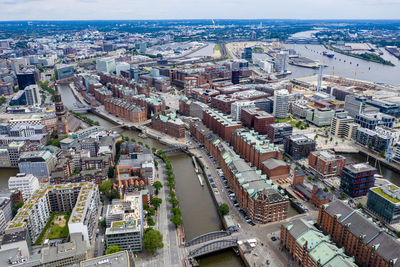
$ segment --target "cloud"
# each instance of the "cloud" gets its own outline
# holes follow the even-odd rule
[[[244,1],[236,0],[130,0],[69,0],[65,1],[53,0],[0,0],[0,20],[71,20],[92,19],[109,20],[162,19],[207,19],[211,18],[244,19],[261,19],[278,18],[301,19],[400,19],[399,7],[400,0],[285,0],[285,2],[273,0],[248,0]]]
[[[4,4],[7,5],[17,5],[26,3],[31,2],[38,2],[43,0],[7,0],[5,1],[0,1],[0,5]]]

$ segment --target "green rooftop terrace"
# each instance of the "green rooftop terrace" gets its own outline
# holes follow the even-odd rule
[[[370,189],[374,192],[383,197],[391,202],[395,203],[399,203],[400,201],[400,199],[395,197],[393,197],[389,195],[382,190],[383,189],[379,187],[375,187],[377,188]],[[397,188],[396,190],[399,188],[395,186],[393,186]]]

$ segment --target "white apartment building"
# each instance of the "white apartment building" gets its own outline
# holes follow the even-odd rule
[[[241,119],[241,113],[242,109],[246,108],[255,107],[254,101],[242,100],[244,101],[237,101],[231,104],[231,115],[233,119],[233,120],[240,121]]]
[[[274,117],[278,119],[283,119],[287,117],[287,115],[289,107],[289,94],[288,90],[284,89],[280,89],[282,90],[276,90],[274,94],[273,113]]]
[[[9,221],[11,221],[12,217],[12,206],[10,198],[6,197],[0,197],[0,233],[2,233],[5,229]]]
[[[140,252],[142,249],[143,225],[143,209],[141,192],[136,193],[130,193],[125,195],[123,200],[114,200],[111,205],[108,206],[106,216],[107,230],[106,228],[105,238],[107,246],[108,247],[112,245],[118,245],[123,250],[128,250],[134,252]]]
[[[31,174],[19,173],[15,176],[10,177],[8,182],[8,186],[11,191],[13,189],[20,190],[22,193],[24,201],[28,200],[40,187],[38,178]]]
[[[39,86],[37,85],[29,85],[23,90],[25,91],[26,103],[28,105],[41,105],[41,96],[39,90]]]
[[[111,73],[116,71],[116,66],[115,59],[112,57],[108,58],[105,58],[97,60],[96,64],[96,68],[98,73]]]
[[[288,61],[288,52],[286,51],[282,51],[276,55],[275,60],[275,68],[276,72],[283,73],[287,71]]]
[[[46,186],[39,189],[28,199],[25,202],[11,222],[8,225],[5,231],[6,234],[28,230],[30,238],[32,242],[36,241],[47,222],[52,212],[71,212],[70,218],[68,222],[68,226],[70,235],[77,233],[81,234],[88,247],[92,239],[95,235],[95,226],[97,221],[99,196],[98,186],[93,183],[82,182],[80,183],[72,183]],[[73,206],[72,212],[70,207]]]

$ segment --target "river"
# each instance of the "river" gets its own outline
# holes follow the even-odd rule
[[[290,49],[294,49],[299,55],[319,62],[328,66],[323,69],[323,75],[331,75],[340,76],[348,78],[368,81],[376,83],[383,83],[395,86],[400,86],[400,60],[395,57],[382,48],[380,49],[383,53],[382,57],[387,60],[391,61],[396,66],[389,66],[377,63],[371,62],[334,52],[335,55],[332,59],[322,55],[323,52],[328,50],[322,45],[286,44],[285,47]],[[318,69],[305,68],[288,64],[288,68],[292,73],[288,78],[299,78],[318,74]],[[265,54],[254,54],[254,57],[259,58],[266,58],[269,56]]]

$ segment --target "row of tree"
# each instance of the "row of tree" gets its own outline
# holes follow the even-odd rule
[[[171,212],[173,216],[172,216],[170,220],[176,226],[174,227],[179,227],[183,223],[181,215],[181,211],[179,207],[179,202],[176,197],[175,190],[175,178],[172,170],[172,166],[170,160],[162,150],[158,150],[156,153],[164,162],[165,163],[167,179],[168,184],[167,185],[169,188],[169,202],[172,206]]]

